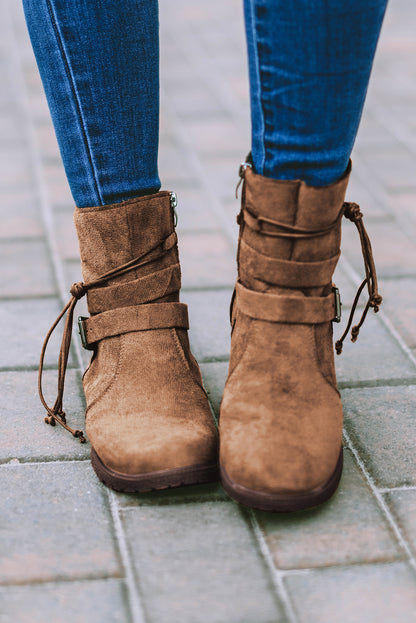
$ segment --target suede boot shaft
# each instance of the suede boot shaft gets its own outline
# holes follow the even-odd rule
[[[341,221],[349,171],[335,184],[322,188],[312,188],[302,182],[273,180],[257,175],[247,165],[244,176],[238,254],[238,279],[231,309],[232,339],[229,373],[221,406],[220,423],[220,462],[224,485],[231,494],[239,487],[249,499],[264,495],[273,510],[286,510],[300,508],[311,492],[318,491],[336,475],[339,481],[342,437],[342,407],[336,384],[332,336],[332,321],[336,315],[339,302],[331,280],[340,254]],[[258,507],[267,509],[265,505],[258,501]]]
[[[137,492],[215,480],[218,476],[218,436],[197,363],[190,350],[187,331],[189,325],[187,307],[178,300],[181,278],[171,192],[160,193],[106,206],[76,209],[74,217],[79,241],[83,281],[71,287],[72,298],[63,311],[68,313],[60,357],[58,397],[53,408],[44,403],[48,413],[47,421],[51,424],[60,423],[83,442],[83,434],[68,427],[62,408],[63,385],[71,335],[72,316],[77,299],[86,294],[90,317],[81,319],[79,324],[83,345],[94,353],[83,378],[86,401],[86,429],[91,445],[92,464],[99,478],[106,484],[118,490]]]

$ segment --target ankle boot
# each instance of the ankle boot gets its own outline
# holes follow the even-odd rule
[[[71,287],[72,298],[63,312],[68,314],[60,357],[58,398],[52,408],[45,404],[40,388],[41,398],[48,412],[47,423],[61,425],[85,442],[82,432],[69,428],[62,407],[63,383],[68,355],[73,311],[77,300],[86,293],[90,317],[78,320],[84,347],[93,351],[92,359],[83,377],[86,405],[86,429],[91,445],[91,460],[98,477],[108,486],[121,491],[140,492],[214,480],[218,478],[217,433],[197,363],[190,350],[187,333],[188,325],[187,306],[178,301],[181,278],[174,221],[173,193],[161,192],[108,206],[76,209],[74,218],[79,241],[83,281]]]
[[[241,211],[239,215],[238,278],[231,306],[232,341],[229,371],[220,411],[220,467],[222,484],[231,497],[247,506],[270,511],[293,511],[316,505],[330,497],[337,487],[342,471],[342,408],[335,375],[332,335],[332,321],[340,319],[340,303],[338,291],[332,284],[332,277],[340,254],[341,220],[343,214],[355,222],[359,230],[365,259],[366,277],[359,292],[367,285],[369,290],[369,300],[359,325],[353,328],[354,340],[370,306],[377,312],[380,301],[370,244],[362,223],[362,215],[356,204],[344,204],[344,198],[349,176],[349,169],[341,180],[327,187],[315,188],[298,181],[284,181],[268,179],[254,173],[250,164],[246,163],[239,170],[244,179]],[[336,346],[340,352],[345,334]]]

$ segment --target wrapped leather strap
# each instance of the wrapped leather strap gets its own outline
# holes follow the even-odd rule
[[[164,328],[178,328],[185,329],[189,328],[187,305],[178,302],[170,303],[156,303],[144,305],[138,305],[110,310],[86,319],[82,318],[79,323],[83,345],[87,347],[101,339],[136,331],[143,331]]]
[[[152,273],[146,276],[126,282],[118,283],[110,286],[94,288],[87,292],[88,307],[90,314],[98,314],[112,307],[125,307],[150,302],[167,295],[179,291],[181,284],[181,274],[179,262],[168,267]]]
[[[241,239],[241,250],[245,252],[241,254],[241,262],[246,270],[254,277],[268,283],[285,287],[300,288],[325,286],[331,282],[332,276],[338,261],[340,254],[325,260],[312,262],[300,262],[270,257],[263,254],[251,247]]]
[[[236,283],[236,297],[238,310],[253,318],[273,322],[279,322],[295,324],[317,324],[339,319],[340,315],[339,311],[340,305],[338,291],[335,287],[327,297],[300,297],[262,293],[245,288],[241,283]]]

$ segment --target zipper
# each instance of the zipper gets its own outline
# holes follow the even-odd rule
[[[246,161],[240,164],[239,171],[239,176],[240,178],[238,182],[236,187],[235,194],[236,198],[238,198],[238,190],[245,176],[247,169],[252,169],[252,164]]]
[[[178,221],[178,217],[176,209],[177,205],[178,205],[177,196],[175,192],[172,191],[168,194],[170,194],[170,204],[174,214],[174,225],[176,228]]]

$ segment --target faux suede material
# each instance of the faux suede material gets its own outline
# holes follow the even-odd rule
[[[295,493],[308,492],[324,484],[331,476],[336,466],[342,441],[342,408],[335,378],[331,322],[318,320],[319,298],[322,297],[322,310],[332,299],[332,274],[340,253],[341,223],[340,217],[349,175],[349,169],[340,181],[328,187],[312,188],[302,182],[273,180],[254,174],[249,168],[245,174],[242,203],[243,210],[248,207],[252,214],[308,231],[331,230],[319,236],[307,238],[268,236],[251,228],[241,218],[238,256],[239,278],[233,306],[233,327],[229,373],[221,405],[220,420],[220,462],[234,482],[254,490],[267,493]],[[272,321],[273,311],[267,316],[269,303],[280,298],[290,302],[284,319]],[[249,307],[239,303],[238,290],[252,293]],[[316,306],[316,317],[307,319],[309,297]],[[294,277],[301,267],[299,263],[310,264],[294,285]],[[305,318],[304,323],[296,323],[303,312]],[[313,274],[315,265],[318,273],[315,281]],[[273,264],[276,268],[275,274],[270,274]],[[269,231],[273,231],[273,226],[266,225]],[[292,312],[295,322],[289,321]],[[275,309],[281,309],[282,305],[274,305]],[[311,320],[317,324],[305,324]]]
[[[325,297],[304,297],[286,296],[281,294],[259,293],[245,287],[240,283],[236,283],[236,307],[243,313],[253,318],[275,322],[280,322],[292,324],[315,324],[333,320],[335,316],[335,298],[333,292]]]
[[[156,300],[166,300],[167,295],[170,295],[179,291],[181,283],[180,264],[175,264],[152,274],[126,283],[116,284],[112,286],[96,288],[88,293],[88,305],[90,314],[97,314],[107,310],[145,303]]]
[[[188,329],[189,325],[187,307],[185,304],[177,302],[169,303],[152,303],[144,305],[136,305],[117,309],[113,309],[91,317],[83,322],[85,335],[87,344],[91,344],[105,338],[136,331],[145,331],[166,328]]]
[[[174,231],[174,216],[170,204],[170,194],[166,190],[152,195],[141,197],[110,205],[89,208],[75,209],[74,218],[78,236],[82,269],[84,281],[90,281],[151,249]],[[150,275],[157,271],[180,263],[176,244],[170,251],[153,262],[114,279],[109,279],[107,285],[117,285]],[[99,296],[100,287],[87,293],[88,306],[90,313],[98,313],[94,310],[93,292]],[[114,307],[114,296],[110,296],[107,309]],[[93,300],[92,306],[90,309],[90,296]],[[90,225],[94,222],[95,226]]]
[[[265,282],[271,284],[279,285],[284,287],[301,288],[324,286],[328,284],[331,279],[339,258],[339,254],[332,258],[326,260],[315,262],[300,262],[270,257],[263,254],[249,246],[242,240],[240,244],[242,251],[240,255],[240,262],[241,271],[255,276]]]
[[[196,465],[216,463],[218,443],[217,433],[197,364],[190,351],[186,328],[187,322],[186,306],[179,303],[180,271],[176,244],[164,254],[151,253],[152,261],[108,282],[105,286],[92,289],[88,292],[90,312],[94,314],[86,323],[100,334],[91,362],[83,377],[86,400],[86,430],[91,443],[103,463],[115,471],[125,474],[137,474]],[[83,279],[89,281],[145,253],[174,232],[174,222],[169,193],[162,192],[109,206],[75,209],[75,222],[79,239]],[[124,326],[117,329],[121,334],[112,336],[116,322]]]

